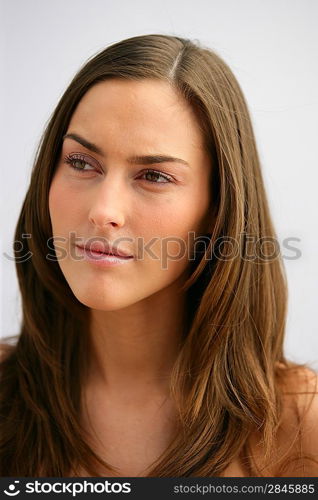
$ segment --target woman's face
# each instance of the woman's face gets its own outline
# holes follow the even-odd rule
[[[95,84],[82,98],[73,114],[66,134],[74,135],[65,139],[49,192],[49,208],[56,253],[61,270],[77,299],[90,308],[102,310],[116,310],[132,305],[182,281],[188,272],[191,244],[190,235],[198,236],[209,231],[208,221],[209,217],[211,160],[203,145],[203,136],[192,108],[165,82],[153,80],[132,81],[113,79]],[[89,244],[97,241],[112,245],[132,256],[113,266],[100,265],[102,256],[93,261],[87,260],[77,245]],[[164,160],[163,156],[173,157],[180,160]]]

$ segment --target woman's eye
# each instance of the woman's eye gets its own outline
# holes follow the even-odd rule
[[[75,155],[68,155],[63,159],[68,165],[79,173],[89,172],[96,171],[96,169],[84,156],[77,154]],[[153,184],[167,184],[173,182],[172,177],[165,174],[159,171],[148,169],[147,171],[143,172],[141,177],[147,177],[143,179]],[[85,168],[87,166],[90,168]],[[162,180],[158,180],[161,178]]]
[[[158,171],[152,170],[148,170],[141,175],[146,176],[149,178],[145,179],[152,183],[160,184],[164,184],[172,182],[172,178]],[[160,178],[164,179],[164,181],[157,182],[157,179]],[[155,179],[156,180],[152,180],[150,179],[151,177]]]
[[[96,169],[84,158],[79,155],[74,155],[72,156],[66,156],[64,160],[65,160],[65,163],[69,164],[71,168],[75,169],[77,171],[84,171],[82,172],[92,171]],[[88,169],[85,169],[86,164],[87,165],[92,168]]]

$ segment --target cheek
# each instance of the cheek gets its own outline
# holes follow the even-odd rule
[[[160,206],[154,207],[149,211],[145,211],[142,223],[146,233],[162,238],[172,236],[183,238],[187,238],[190,232],[200,233],[205,219],[208,214],[209,204],[209,198],[208,193],[194,191],[193,189],[183,193],[184,196],[167,198]]]
[[[177,272],[183,269],[187,264],[189,259],[192,255],[193,238],[198,236],[201,232],[202,221],[207,212],[208,206],[208,199],[204,201],[197,199],[195,204],[190,202],[195,197],[191,196],[187,196],[179,199],[167,199],[161,206],[146,213],[140,223],[138,233],[143,235],[144,245],[151,250],[145,252],[146,262],[154,267],[158,266],[162,269],[168,269]],[[160,260],[153,260],[151,254],[155,254]],[[148,246],[146,244],[154,240],[154,243]]]
[[[65,210],[65,199],[62,194],[62,190],[58,180],[53,179],[50,187],[49,194],[49,200],[48,198],[49,206],[49,211],[51,220],[53,226],[60,218],[61,213]]]
[[[76,215],[79,211],[79,206],[74,197],[74,193],[71,193],[69,189],[65,185],[63,182],[60,182],[59,177],[52,181],[49,193],[49,212],[50,214],[53,232],[62,231],[71,221],[75,221]]]

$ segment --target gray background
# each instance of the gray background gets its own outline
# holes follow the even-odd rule
[[[318,189],[317,158],[318,104],[317,80],[318,74],[318,2],[314,0],[205,0],[163,0],[159,1],[125,0],[108,1],[96,0],[7,0],[0,3],[1,70],[0,89],[1,123],[1,238],[0,242],[1,320],[0,336],[4,337],[18,333],[21,305],[14,263],[2,254],[11,255],[14,230],[28,184],[35,151],[44,127],[58,100],[75,73],[88,58],[111,43],[132,36],[150,33],[163,33],[197,39],[217,52],[229,65],[239,81],[248,102],[253,122],[271,209],[280,244],[287,238],[299,238],[292,245],[300,250],[301,255],[296,260],[294,251],[282,248],[289,284],[289,305],[286,338],[286,353],[290,359],[308,363],[318,370],[317,301],[318,263],[316,255],[318,227],[316,221]]]

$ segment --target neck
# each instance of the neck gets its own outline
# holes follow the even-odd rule
[[[185,293],[177,293],[174,287],[162,290],[158,293],[126,308],[116,311],[109,311],[91,310],[90,323],[90,342],[88,379],[91,385],[102,387],[109,395],[142,394],[148,395],[150,390],[162,393],[167,393],[171,371],[181,346],[185,323]]]

